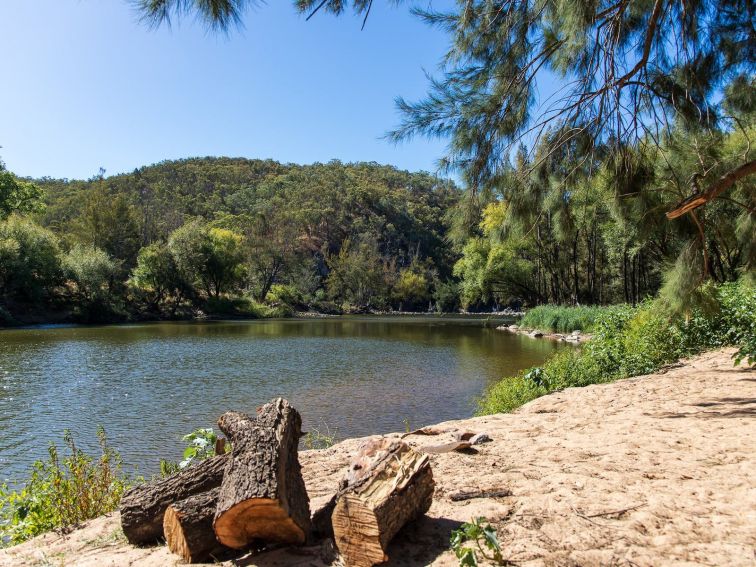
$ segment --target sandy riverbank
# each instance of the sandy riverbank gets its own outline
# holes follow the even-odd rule
[[[756,565],[756,409],[756,371],[732,367],[731,349],[697,356],[666,372],[560,392],[531,402],[514,414],[489,416],[441,424],[445,427],[487,432],[494,441],[476,447],[477,454],[446,453],[431,456],[437,487],[433,505],[426,517],[406,527],[390,548],[391,565],[457,565],[448,547],[449,531],[474,516],[484,516],[497,526],[504,557],[520,565],[598,566],[603,565]],[[180,563],[162,546],[141,549],[128,546],[120,533],[117,513],[93,521],[69,535],[49,534],[15,547],[0,551],[0,565],[162,566]],[[325,450],[301,453],[303,469],[311,499],[324,496],[336,485],[360,440],[351,439]],[[274,550],[241,559],[236,565],[328,565],[332,556],[328,545],[294,550]],[[452,501],[451,494],[478,489],[508,491],[512,496]],[[451,433],[438,437],[412,436],[405,438],[413,446],[436,445],[452,439]]]

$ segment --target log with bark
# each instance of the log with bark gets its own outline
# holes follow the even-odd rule
[[[212,526],[220,488],[216,487],[210,491],[198,494],[170,505],[165,512],[163,523],[166,542],[170,551],[180,556],[188,563],[202,562],[228,550],[217,539]]]
[[[255,419],[240,412],[226,412],[218,421],[218,425],[231,442],[232,450],[225,469],[213,525],[218,540],[229,548],[242,549],[256,539],[291,544],[303,544],[310,529],[309,502],[298,458],[298,446],[301,435],[301,416],[285,399],[278,398],[260,408]]]
[[[428,455],[418,453],[401,441],[384,438],[371,441],[363,445],[348,474],[346,489],[340,493],[332,517],[332,523],[335,543],[346,564],[352,567],[368,567],[388,560],[386,551],[390,541],[406,523],[424,514],[430,508],[435,484],[433,478]]]
[[[230,456],[226,454],[213,457],[183,470],[167,478],[137,486],[123,495],[120,506],[122,530],[131,544],[142,544],[155,542],[164,536],[163,526],[164,514],[169,505],[220,486]]]

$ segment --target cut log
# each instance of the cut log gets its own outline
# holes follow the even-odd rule
[[[339,495],[332,517],[332,521],[335,543],[346,564],[351,567],[369,567],[388,560],[386,552],[389,542],[406,523],[424,514],[430,507],[435,486],[428,456],[415,451],[402,441],[385,438],[371,441],[362,447],[348,474],[348,487]]]
[[[301,433],[301,416],[285,399],[278,398],[260,408],[255,419],[238,412],[228,412],[219,418],[218,425],[231,442],[232,451],[224,473],[213,526],[219,541],[229,547],[240,550],[256,539],[289,544],[303,544],[310,529],[309,501],[302,475],[297,451]]]
[[[165,512],[163,523],[166,542],[171,552],[180,556],[188,563],[202,562],[221,552],[229,550],[217,540],[212,525],[220,488],[218,487],[207,492],[195,495],[170,505]]]
[[[225,454],[202,461],[167,478],[137,486],[123,495],[120,506],[122,530],[131,544],[142,544],[155,542],[164,536],[163,527],[164,514],[169,505],[220,486],[229,455]]]

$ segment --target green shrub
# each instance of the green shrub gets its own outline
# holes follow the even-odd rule
[[[275,318],[288,317],[292,315],[293,311],[290,306],[283,304],[273,306],[258,302],[253,299],[245,297],[222,297],[209,297],[205,303],[205,308],[209,314],[220,316],[226,316],[252,318]]]
[[[295,286],[282,284],[273,284],[270,289],[266,297],[266,301],[271,304],[284,304],[288,306],[305,306],[306,302],[300,290],[298,290]]]
[[[182,440],[188,443],[183,454],[183,459],[179,464],[179,469],[186,468],[199,461],[215,456],[215,450],[216,442],[218,438],[212,428],[199,428],[182,437]]]
[[[498,382],[489,388],[482,400],[479,401],[479,413],[482,415],[505,412],[510,412],[524,404],[546,394],[548,390],[538,387],[523,376],[514,376]]]
[[[551,305],[541,305],[527,311],[520,323],[523,327],[564,333],[576,330],[587,331],[592,331],[598,320],[609,312],[621,308],[621,306],[609,306],[605,307],[593,306],[573,306]]]
[[[127,477],[122,473],[120,455],[108,446],[104,430],[99,427],[97,432],[101,455],[97,458],[90,456],[78,449],[69,431],[64,433],[64,442],[70,453],[61,459],[57,446],[52,443],[49,448],[49,458],[45,461],[38,461],[33,465],[30,478],[20,489],[12,489],[5,485],[0,486],[0,542],[16,544],[52,529],[69,529],[86,520],[100,516],[117,508],[122,494],[129,484]]]
[[[579,387],[654,372],[664,365],[711,348],[726,346],[738,346],[739,350],[735,357],[736,364],[745,359],[752,365],[756,359],[756,289],[743,282],[723,284],[705,291],[711,296],[713,308],[697,308],[684,315],[670,316],[662,303],[648,301],[635,308],[622,306],[602,310],[592,326],[593,339],[577,350],[563,350],[554,355],[541,367],[529,369],[514,377],[507,378],[491,386],[479,402],[479,413],[484,414],[512,411],[525,403],[550,392],[569,387]]]

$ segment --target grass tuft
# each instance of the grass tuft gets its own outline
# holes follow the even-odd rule
[[[567,333],[576,330],[591,332],[601,317],[614,310],[622,309],[622,306],[578,306],[542,305],[529,310],[522,319],[520,325],[527,328],[538,329],[544,331]]]

